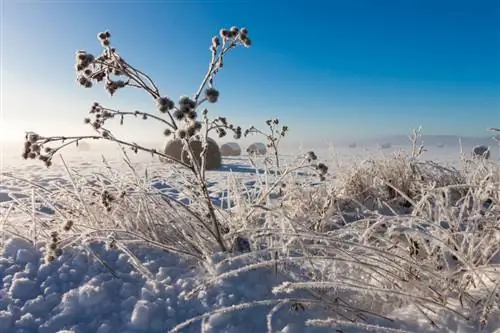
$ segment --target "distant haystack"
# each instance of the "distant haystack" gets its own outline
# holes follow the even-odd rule
[[[483,145],[480,145],[473,147],[472,153],[474,158],[480,158],[489,159],[490,157],[490,150],[488,146]]]
[[[80,142],[79,141],[77,148],[80,151],[89,151],[91,150],[90,145],[86,142],[82,142],[84,141]]]
[[[238,143],[234,142],[229,142],[231,143],[227,143],[223,144],[220,148],[221,154],[223,156],[240,156],[241,154],[241,148]]]
[[[267,151],[267,148],[265,144],[261,143],[253,143],[246,149],[247,153],[252,154],[261,155],[265,155]]]
[[[350,148],[356,148],[357,146],[357,144],[355,143],[351,143],[347,146]]]
[[[389,143],[384,143],[380,145],[380,148],[383,149],[389,149],[393,146]]]
[[[181,139],[174,139],[167,142],[167,143],[164,149],[164,153],[169,156],[177,160],[181,161],[185,163],[190,163],[189,153],[184,147],[184,145]],[[206,164],[206,170],[215,170],[220,168],[222,164],[221,152],[216,142],[213,139],[209,138],[207,139],[208,145]],[[199,139],[191,138],[190,143],[191,148],[194,152],[195,156],[199,164],[201,159],[200,155],[202,151],[202,144]],[[162,161],[168,163],[168,160],[162,159]]]
[[[446,146],[442,143],[438,143],[437,146],[439,148],[443,148]]]

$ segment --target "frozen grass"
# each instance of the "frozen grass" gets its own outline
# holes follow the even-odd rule
[[[208,172],[209,189],[214,202],[220,207],[228,200],[232,203],[216,210],[224,228],[224,240],[234,245],[230,252],[220,252],[198,227],[198,222],[188,210],[202,210],[186,183],[189,173],[142,156],[101,162],[102,168],[56,162],[51,173],[27,169],[24,173],[4,174],[3,184],[21,199],[3,202],[2,229],[0,328],[1,332],[54,332],[65,329],[74,332],[236,332],[373,332],[492,332],[500,328],[498,302],[500,229],[498,215],[500,169],[497,162],[464,158],[457,168],[443,167],[437,162],[425,162],[425,155],[414,158],[403,151],[371,158],[369,162],[349,166],[337,159],[338,167],[330,158],[331,172],[323,182],[305,172],[285,172],[304,160],[281,159],[282,173],[255,173],[245,158],[226,160],[222,171]],[[49,263],[46,257],[55,232],[62,254]],[[100,201],[104,190],[116,197],[109,211]],[[31,183],[10,176],[39,178]]]
[[[251,46],[247,29],[233,27],[212,38],[210,67],[193,97],[184,96],[176,103],[161,93],[151,77],[131,66],[111,44],[109,31],[97,35],[104,49],[99,56],[79,50],[76,57],[77,81],[86,88],[102,83],[111,95],[125,88],[140,88],[153,98],[158,114],[113,110],[95,102],[85,122],[96,131],[96,135],[67,137],[27,133],[23,155],[27,164],[2,174],[0,282],[0,332],[346,332],[491,332],[500,330],[499,292],[500,204],[500,167],[492,156],[461,156],[456,166],[426,160],[419,130],[412,134],[410,150],[393,152],[389,146],[377,155],[364,156],[350,164],[341,158],[324,161],[313,151],[295,152],[285,158],[279,144],[289,129],[276,119],[266,120],[267,130],[234,126],[221,116],[211,120],[204,103],[216,103],[220,93],[212,85],[228,52],[239,46]],[[164,135],[181,139],[188,158],[180,160],[154,149],[136,143],[130,138],[117,138],[107,126],[115,118],[122,124],[127,116],[159,121],[166,127]],[[235,139],[252,134],[263,136],[269,147],[268,155],[227,159],[219,171],[206,171],[207,139],[211,131],[222,137],[233,131]],[[57,159],[57,152],[89,139],[114,143],[121,148],[121,159],[109,158]],[[205,148],[196,155],[188,140],[198,136]],[[44,162],[50,171],[41,171],[27,162],[34,159]],[[163,159],[173,163],[166,166],[158,161]]]

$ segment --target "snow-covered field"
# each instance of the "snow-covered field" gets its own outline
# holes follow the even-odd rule
[[[190,205],[192,194],[179,186],[187,182],[183,173],[145,154],[131,157],[135,171],[134,175],[118,154],[107,153],[108,168],[95,151],[63,153],[69,171],[57,157],[49,170],[37,161],[22,161],[17,151],[4,151],[0,191],[1,252],[0,257],[0,333],[61,332],[90,333],[177,332],[461,332],[500,332],[499,292],[500,262],[495,254],[487,255],[489,262],[475,262],[478,252],[499,251],[500,229],[497,222],[489,236],[461,236],[455,253],[460,259],[434,270],[427,257],[412,258],[403,250],[390,250],[385,238],[373,230],[382,224],[402,238],[424,225],[421,221],[433,222],[432,217],[424,218],[400,211],[398,216],[383,213],[372,208],[343,211],[340,203],[323,214],[320,224],[356,216],[352,222],[339,227],[309,228],[300,219],[313,213],[307,211],[323,204],[323,190],[331,194],[335,186],[342,187],[347,169],[371,156],[389,155],[392,150],[368,151],[362,148],[321,149],[315,153],[331,168],[325,184],[309,188],[303,184],[318,183],[316,177],[300,174],[294,176],[293,193],[272,211],[258,216],[267,220],[260,224],[241,221],[252,208],[250,194],[243,198],[233,197],[236,189],[262,191],[273,175],[257,172],[245,156],[225,159],[223,169],[207,173],[209,191],[230,225],[230,234],[240,232],[250,240],[251,252],[213,253],[201,261],[177,251],[183,247],[169,238],[177,232],[168,222],[179,226],[175,217],[157,210],[167,208],[165,203],[140,199],[108,212],[92,199],[92,185],[101,189],[112,184],[122,189],[134,188],[145,196],[147,191]],[[492,218],[500,212],[498,197],[498,184],[491,179],[498,179],[498,151],[493,148],[489,166],[492,175],[483,185],[494,198],[489,212],[472,216],[462,213],[460,222]],[[431,148],[423,157],[450,167],[460,167],[458,148]],[[47,262],[47,246],[55,230],[63,252],[51,262]],[[429,237],[445,246],[448,231],[430,226]],[[278,239],[258,233],[259,229],[283,235],[295,235]],[[297,164],[292,151],[283,158],[282,164]],[[449,213],[448,220],[452,225],[454,208],[440,213],[439,222]],[[458,284],[468,280],[471,286],[446,289],[456,279]],[[70,231],[60,228],[69,215],[74,225]],[[165,224],[165,235],[157,236],[157,224]],[[299,194],[304,196],[304,213],[299,211],[300,201],[296,201]],[[230,210],[226,209],[225,200],[234,204]],[[434,242],[426,240],[430,250]],[[308,322],[315,319],[325,322]]]

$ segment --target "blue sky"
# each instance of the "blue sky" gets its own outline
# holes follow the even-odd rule
[[[404,134],[421,124],[427,133],[483,136],[487,127],[500,125],[500,2],[496,0],[390,0],[217,1],[10,1],[2,1],[2,139],[22,138],[24,130],[35,130],[45,134],[70,134],[91,132],[82,122],[91,103],[96,100],[107,106],[131,110],[140,109],[154,112],[154,105],[144,93],[129,89],[109,98],[101,85],[89,90],[78,87],[75,82],[74,53],[80,48],[96,54],[101,50],[95,34],[108,28],[112,34],[112,41],[127,61],[148,73],[155,79],[163,93],[174,98],[195,92],[208,66],[210,39],[221,27],[247,26],[254,45],[249,49],[239,48],[229,55],[215,85],[221,92],[220,102],[210,107],[211,115],[224,115],[243,126],[260,125],[266,118],[276,116],[291,127],[291,140],[327,140],[364,138],[389,134]],[[131,120],[124,129],[117,129],[117,133],[150,141],[161,141],[161,126]]]

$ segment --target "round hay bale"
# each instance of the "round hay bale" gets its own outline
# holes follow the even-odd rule
[[[89,151],[91,150],[90,145],[89,143],[85,142],[81,141],[83,142],[79,142],[77,147],[78,147],[79,152],[80,151]]]
[[[476,145],[478,146],[474,146],[472,150],[473,156],[473,157],[478,158],[490,159],[490,150],[488,146],[482,145]]]
[[[167,155],[176,160],[181,161],[182,159],[183,144],[182,140],[177,138],[178,139],[173,139],[168,141],[165,146],[163,151],[165,155]],[[171,160],[163,159],[162,162],[169,163],[173,162]]]
[[[222,145],[221,145],[220,149],[222,157],[223,156],[240,156],[241,154],[241,148],[238,143],[234,142],[229,142],[231,143],[226,143]]]
[[[222,158],[220,150],[218,145],[214,139],[208,138],[207,141],[208,145],[208,149],[206,157],[206,164],[205,166],[206,170],[214,170],[219,169],[222,165]],[[198,139],[191,139],[190,142],[191,149],[193,150],[196,159],[198,163],[201,163],[201,157],[200,155],[203,149],[203,143]],[[190,156],[188,151],[184,150],[182,154],[182,162],[190,164]]]
[[[191,163],[189,154],[188,150],[184,148],[184,144],[181,139],[175,139],[168,141],[164,149],[164,153],[169,156],[175,159],[183,162],[189,164]],[[215,140],[208,138],[207,140],[208,144],[208,148],[206,162],[206,170],[215,170],[220,168],[222,164],[222,159],[219,147]],[[200,164],[201,160],[201,153],[203,148],[201,140],[194,137],[190,139],[190,146],[194,153],[196,159]],[[170,162],[170,161],[163,159],[163,162]]]
[[[254,143],[249,146],[248,147],[246,151],[250,154],[263,155],[265,155],[267,151],[267,148],[265,144],[257,142],[258,143]]]

